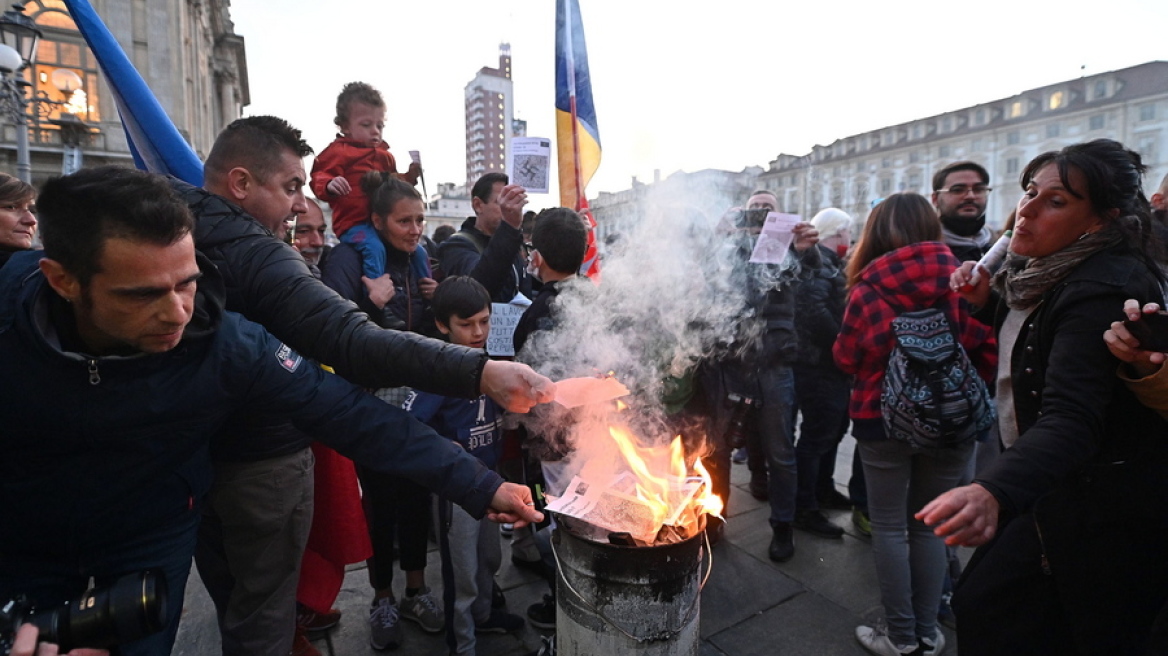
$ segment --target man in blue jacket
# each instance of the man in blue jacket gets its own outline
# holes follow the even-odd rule
[[[0,271],[0,423],[6,427],[0,434],[0,600],[26,593],[39,608],[58,605],[82,592],[91,577],[102,586],[127,573],[154,567],[163,571],[170,588],[167,623],[163,632],[118,648],[129,656],[170,654],[176,632],[202,504],[211,480],[208,442],[232,413],[246,407],[287,414],[298,427],[366,466],[413,479],[477,515],[508,522],[538,520],[526,488],[505,483],[476,459],[417,421],[336,376],[328,375],[254,324],[222,308],[222,284],[215,269],[195,254],[192,215],[163,179],[139,171],[112,167],[87,170],[46,183],[39,201],[45,251],[20,254]]]

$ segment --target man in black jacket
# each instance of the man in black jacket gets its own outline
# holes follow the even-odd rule
[[[517,185],[509,185],[505,174],[495,172],[486,174],[478,179],[472,189],[472,206],[476,215],[464,221],[459,232],[444,240],[438,248],[438,256],[444,276],[467,275],[481,283],[489,292],[494,303],[509,303],[519,292],[531,298],[531,279],[526,273],[526,264],[519,248],[524,244],[521,229],[523,215],[522,208],[527,203],[525,190]]]
[[[205,190],[172,181],[196,217],[195,246],[217,266],[225,282],[227,308],[263,325],[278,338],[305,355],[334,368],[342,376],[364,387],[408,386],[445,395],[472,398],[485,392],[509,409],[522,412],[551,397],[551,382],[520,364],[488,361],[482,352],[376,326],[365,313],[321,283],[293,248],[282,241],[290,222],[307,209],[303,189],[306,178],[302,158],[312,153],[299,131],[276,117],[262,116],[236,120],[219,135],[205,163]],[[197,564],[218,610],[225,654],[287,656],[295,619],[294,597],[300,559],[310,527],[313,492],[312,456],[308,448],[287,438],[295,429],[283,418],[243,412],[233,419],[212,448],[218,474],[200,530]],[[272,508],[261,520],[249,511],[262,507]]]

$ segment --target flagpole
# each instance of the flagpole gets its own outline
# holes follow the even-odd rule
[[[569,99],[569,111],[571,123],[574,170],[574,177],[576,188],[575,210],[580,211],[583,205],[581,201],[584,195],[582,170],[580,154],[576,97],[576,80],[575,76],[573,15],[571,0],[560,0],[564,3],[565,13],[565,29],[567,45],[566,49]]]

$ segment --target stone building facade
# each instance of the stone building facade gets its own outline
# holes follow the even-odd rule
[[[250,103],[244,37],[235,34],[229,11],[230,0],[93,0],[94,8],[125,51],[179,131],[186,138],[200,158],[205,157],[219,131],[242,114],[242,108]],[[28,122],[33,185],[61,172],[64,147],[61,139],[69,134],[59,126],[62,112],[70,113],[89,127],[89,135],[80,143],[86,167],[110,163],[132,165],[132,158],[109,86],[61,0],[29,0],[22,3],[26,15],[34,19],[43,33],[34,64],[23,72],[33,94],[69,104],[64,107],[42,104]],[[15,175],[15,127],[6,121],[0,134],[0,170]],[[79,89],[61,89],[59,68],[73,71],[82,81]]]

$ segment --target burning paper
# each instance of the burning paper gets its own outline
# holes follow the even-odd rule
[[[555,401],[567,408],[571,408],[613,400],[625,396],[630,393],[627,387],[614,378],[610,377],[601,378],[587,377],[581,377],[561,380],[556,382],[556,390]]]
[[[665,510],[666,516],[662,521],[660,504],[640,497],[634,476],[626,472],[611,481],[589,481],[579,476],[574,477],[565,490],[565,494],[548,504],[547,510],[579,519],[613,533],[627,533],[640,543],[653,544],[663,525],[674,525],[688,508],[702,484],[701,478],[672,479]]]

